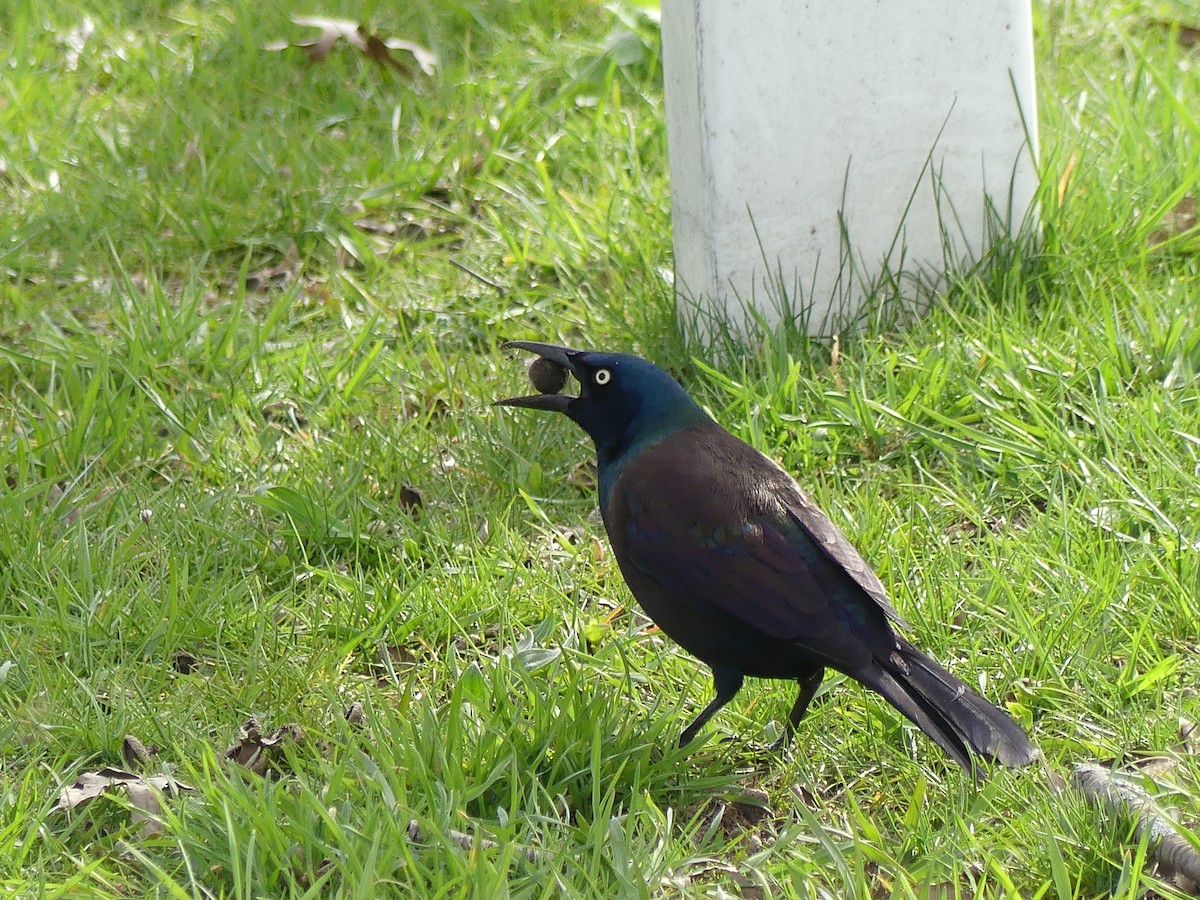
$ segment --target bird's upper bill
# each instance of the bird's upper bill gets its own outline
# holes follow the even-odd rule
[[[574,359],[583,352],[560,346],[530,341],[511,341],[502,344],[502,349],[519,349],[532,352],[563,367],[578,379],[579,373]],[[532,395],[510,398],[495,401],[494,405],[518,407],[565,412],[568,404],[578,398],[560,393],[540,393]]]

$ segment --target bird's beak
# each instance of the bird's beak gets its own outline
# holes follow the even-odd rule
[[[510,341],[501,345],[501,349],[517,349],[529,351],[562,366],[574,375],[575,369],[572,358],[580,352],[564,347],[537,342],[521,341]],[[504,399],[496,401],[492,405],[527,408],[559,412],[566,412],[568,404],[578,398],[560,393],[553,394],[538,394]]]

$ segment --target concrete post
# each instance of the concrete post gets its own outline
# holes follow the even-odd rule
[[[713,316],[741,330],[750,314],[772,325],[789,316],[813,333],[826,332],[860,313],[866,300],[911,303],[951,265],[981,258],[997,225],[1016,231],[1030,212],[1037,185],[1031,0],[841,0],[662,0],[662,27],[677,289],[681,315],[706,332]]]

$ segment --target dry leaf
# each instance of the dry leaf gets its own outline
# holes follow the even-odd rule
[[[1180,717],[1179,722],[1180,745],[1178,750],[1184,754],[1195,755],[1200,749],[1200,731],[1196,723],[1184,717]]]
[[[1179,45],[1186,48],[1192,48],[1200,46],[1200,27],[1189,26],[1180,22],[1160,19],[1154,19],[1150,24],[1174,34]]]
[[[304,740],[303,730],[294,723],[289,723],[264,736],[257,720],[251,717],[240,727],[238,741],[225,752],[226,758],[260,776],[265,775],[270,770],[279,771],[278,763],[283,757],[283,746],[288,740],[296,744]]]
[[[287,399],[281,399],[266,403],[260,411],[265,421],[272,424],[289,427],[295,430],[300,430],[306,428],[309,422],[306,416],[296,403]]]
[[[161,810],[158,793],[144,782],[127,782],[126,787],[133,810],[131,812],[131,820],[136,824],[141,824],[140,832],[143,839],[163,834],[163,827],[159,814]]]
[[[382,67],[390,67],[405,75],[410,74],[409,66],[392,55],[392,50],[401,50],[411,55],[418,66],[425,75],[430,76],[434,74],[438,61],[436,55],[426,48],[412,42],[401,39],[382,39],[366,30],[361,24],[351,20],[314,16],[294,16],[291,21],[297,25],[319,28],[322,32],[316,40],[297,42],[293,45],[305,49],[311,62],[315,63],[323,60],[337,43],[342,40]],[[280,51],[292,46],[287,40],[269,42],[262,48],[269,51]]]
[[[499,639],[502,632],[501,627],[495,623],[487,626],[481,634],[470,635],[460,634],[453,638],[450,645],[452,649],[460,653],[472,650],[487,656],[494,656],[498,654],[500,649]]]
[[[57,512],[64,523],[69,525],[77,522],[84,513],[89,513],[98,508],[117,492],[117,488],[111,485],[103,487],[90,498],[81,497],[76,487],[78,483],[65,481],[51,484],[46,494],[45,505],[47,511]]]
[[[382,66],[390,65],[402,74],[406,75],[410,74],[407,66],[396,59],[391,55],[388,45],[377,37],[368,33],[365,29],[360,26],[357,33],[360,38],[365,42],[365,46],[361,48],[368,58]]]
[[[112,789],[124,787],[128,790],[131,785],[144,790],[150,788],[170,794],[195,790],[191,786],[178,781],[168,775],[144,776],[110,767],[106,767],[101,770],[81,773],[73,784],[62,789],[53,810],[75,810]]]
[[[136,737],[132,735],[125,735],[122,746],[122,754],[126,764],[131,769],[143,769],[158,751],[157,746],[148,748]]]
[[[302,267],[298,246],[293,242],[286,250],[283,257],[279,262],[248,273],[245,280],[245,285],[248,290],[262,291],[274,286],[285,287],[297,277]]]
[[[381,647],[379,653],[379,664],[390,668],[397,667],[411,667],[418,662],[417,652],[404,645],[398,644],[388,644]]]
[[[730,805],[736,812],[742,823],[749,826],[756,826],[766,817],[774,815],[769,805],[769,797],[765,790],[757,788],[745,788],[737,799],[733,800]]]
[[[424,503],[422,492],[418,488],[405,483],[400,489],[398,496],[398,502],[401,509],[408,512],[414,519],[420,519]]]
[[[1148,235],[1147,242],[1150,246],[1158,246],[1197,227],[1196,199],[1194,195],[1185,195],[1173,208],[1164,215],[1157,228]]]
[[[444,398],[433,393],[426,393],[422,395],[409,395],[405,400],[401,410],[404,416],[412,418],[427,418],[431,419],[443,417],[451,411],[451,406]]]
[[[474,853],[479,849],[487,850],[500,848],[502,844],[487,838],[477,837],[455,830],[451,829],[441,832],[441,837],[447,839],[465,852]],[[416,844],[424,843],[427,839],[422,832],[418,821],[414,819],[409,821],[406,830],[406,835],[409,841]],[[530,862],[541,863],[544,857],[543,853],[535,849],[516,845],[510,845],[519,849]]]
[[[1061,207],[1064,203],[1073,173],[1078,162],[1078,154],[1073,151],[1067,162],[1062,175],[1058,180],[1056,193],[1058,206]]]
[[[368,234],[394,239],[393,243],[381,242],[380,246],[390,250],[395,242],[419,243],[434,240],[448,246],[461,246],[462,240],[460,236],[461,226],[447,217],[438,217],[401,210],[390,214],[396,217],[391,219],[374,216],[356,216],[353,221],[356,228]]]
[[[114,788],[124,787],[132,807],[131,818],[135,824],[141,824],[140,834],[144,838],[160,835],[163,831],[161,819],[161,792],[174,793],[194,789],[165,775],[143,776],[113,768],[107,768],[94,772],[83,772],[74,784],[62,790],[54,809],[59,810],[74,810]],[[132,769],[148,762],[158,748],[148,749],[136,737],[129,735],[123,741],[123,755]]]
[[[586,460],[575,465],[567,475],[567,482],[585,492],[589,493],[595,490],[597,486],[597,468],[594,462]]]

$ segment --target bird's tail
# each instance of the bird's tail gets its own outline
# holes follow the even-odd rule
[[[940,746],[967,771],[982,777],[973,760],[974,755],[986,756],[1008,766],[1024,766],[1033,762],[1040,754],[1022,728],[1004,711],[990,703],[935,661],[901,638],[898,650],[888,660],[880,660],[881,668],[869,684]]]

